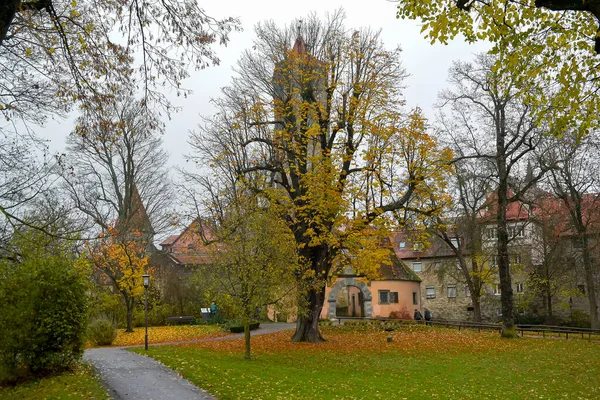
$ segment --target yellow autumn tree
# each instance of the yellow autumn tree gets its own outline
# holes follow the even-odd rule
[[[148,259],[141,235],[134,233],[126,235],[120,235],[116,229],[110,228],[98,237],[97,241],[89,245],[87,250],[89,259],[94,270],[98,274],[100,281],[109,283],[121,296],[127,310],[126,319],[126,332],[133,332],[133,311],[136,303],[144,293],[142,275],[149,272],[147,267]]]
[[[600,3],[596,1],[566,0],[562,1],[546,0],[405,0],[398,2],[397,18],[421,21],[423,35],[433,43],[446,43],[458,37],[468,42],[487,41],[492,43],[491,53],[497,57],[492,72],[498,76],[503,76],[521,90],[516,95],[532,107],[532,113],[542,123],[547,124],[551,133],[558,136],[570,131],[583,135],[597,128],[600,105],[597,94],[600,75],[598,64],[600,60],[600,31],[599,27]]]
[[[386,49],[381,42],[379,34],[368,29],[349,31],[343,25],[343,11],[338,11],[323,21],[313,15],[297,25],[281,28],[271,21],[257,26],[257,39],[252,51],[246,51],[239,62],[239,73],[221,99],[214,101],[219,112],[194,134],[191,142],[197,152],[198,160],[213,167],[213,175],[232,181],[241,180],[269,206],[284,209],[285,221],[291,230],[300,260],[296,276],[299,286],[299,315],[293,341],[323,341],[317,323],[323,307],[326,284],[345,268],[352,267],[359,274],[373,278],[389,253],[381,248],[391,229],[409,215],[417,221],[420,215],[439,212],[429,207],[429,199],[442,193],[452,153],[438,146],[434,137],[428,134],[425,120],[419,109],[405,113],[401,91],[406,74],[400,62],[400,49]]]

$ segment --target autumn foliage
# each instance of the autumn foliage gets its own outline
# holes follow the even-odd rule
[[[600,387],[596,378],[600,371],[600,365],[595,361],[600,353],[597,344],[579,340],[527,339],[505,341],[498,334],[414,325],[402,327],[393,332],[383,332],[381,328],[359,327],[323,327],[328,339],[325,343],[289,343],[289,331],[254,337],[254,360],[249,362],[240,356],[243,346],[242,339],[206,342],[181,346],[153,348],[149,354],[208,392],[222,399],[245,398],[276,399],[371,399],[384,398],[411,399],[438,398],[483,399],[596,398]]]
[[[143,241],[138,233],[132,233],[125,235],[120,234],[115,228],[111,228],[102,233],[96,242],[88,246],[88,257],[95,273],[100,281],[111,285],[122,297],[127,309],[127,331],[133,331],[133,313],[135,302],[139,300],[144,292],[142,275],[149,272],[147,267],[148,259]]]

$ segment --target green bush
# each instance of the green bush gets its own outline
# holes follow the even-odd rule
[[[94,345],[101,346],[108,346],[112,344],[115,339],[117,335],[116,327],[112,322],[107,319],[98,319],[91,322],[88,327],[88,333],[87,337],[90,342]]]
[[[569,318],[565,323],[565,325],[573,327],[584,328],[590,328],[591,326],[590,318],[589,314],[581,310],[575,310],[570,314]]]
[[[49,238],[37,232],[29,232],[11,242],[15,257],[0,260],[0,303],[2,307],[0,314],[0,382],[8,382],[33,376],[40,376],[65,370],[82,355],[84,349],[87,314],[87,296],[88,282],[82,268],[78,266],[73,257],[74,251],[53,238]]]
[[[519,324],[530,325],[540,325],[547,324],[547,322],[546,317],[542,315],[532,314],[517,314],[515,318],[515,323]]]

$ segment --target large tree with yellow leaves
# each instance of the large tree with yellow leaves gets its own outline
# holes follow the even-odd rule
[[[346,267],[352,266],[357,273],[374,278],[381,263],[389,259],[389,249],[381,249],[393,223],[411,213],[436,213],[437,209],[426,209],[430,198],[438,195],[445,183],[451,152],[439,148],[434,138],[426,132],[425,120],[419,110],[403,113],[401,91],[405,71],[400,64],[400,49],[385,49],[378,33],[367,29],[350,31],[343,26],[343,12],[337,12],[323,21],[312,15],[302,24],[282,28],[271,22],[257,25],[253,50],[245,52],[238,64],[238,73],[230,87],[224,89],[222,98],[215,100],[218,111],[191,139],[202,161],[210,164],[224,177],[243,180],[261,197],[263,203],[287,208],[286,220],[292,231],[302,266],[297,273],[301,296],[299,302],[300,312],[293,340],[317,342],[323,340],[317,326],[324,302],[325,285]]]

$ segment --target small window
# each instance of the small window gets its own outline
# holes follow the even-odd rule
[[[517,294],[521,294],[524,293],[524,284],[522,283],[517,283],[515,289],[517,290],[515,290]]]
[[[440,262],[435,262],[434,265],[434,269],[435,271],[439,271],[441,269],[442,265],[442,263]]]
[[[493,226],[495,227],[490,227],[486,228],[485,233],[485,237],[488,241],[489,240],[497,239],[497,227]]]
[[[496,267],[498,266],[499,258],[497,255],[493,255],[490,260],[490,267]]]
[[[462,270],[462,266],[461,265],[460,260],[456,260],[456,266],[457,270]]]
[[[500,286],[499,284],[494,284],[493,287],[493,294],[496,295],[501,295],[501,291]]]
[[[390,302],[390,292],[387,290],[382,290],[380,291],[379,292],[379,304],[389,304]]]
[[[457,249],[459,248],[459,242],[458,238],[453,238],[449,241],[451,241],[453,247]]]
[[[457,290],[456,285],[448,285],[447,290],[447,294],[448,298],[456,298],[457,296]]]
[[[518,265],[522,264],[522,258],[520,254],[516,254],[511,256],[511,265]]]
[[[418,303],[417,292],[412,292],[413,305],[418,305]]]
[[[389,292],[389,302],[392,303],[398,303],[398,292]]]
[[[465,285],[465,297],[470,297],[471,295],[470,289],[468,285]]]
[[[428,299],[432,299],[436,297],[436,294],[435,287],[427,287],[426,290],[426,298]]]
[[[522,238],[525,236],[524,233],[524,226],[519,224],[515,225],[509,225],[507,228],[507,233],[510,239],[511,238]]]
[[[405,249],[406,245],[406,242],[402,241],[404,242],[400,242],[399,244],[399,248],[401,249]]]
[[[414,273],[415,272],[422,272],[422,263],[420,262],[414,262],[413,260],[412,265]]]

